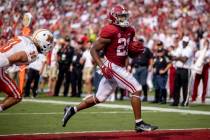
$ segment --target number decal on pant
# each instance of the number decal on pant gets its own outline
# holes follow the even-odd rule
[[[119,44],[116,51],[117,56],[126,56],[128,54],[127,45],[129,44],[130,40],[130,39],[129,37],[126,41],[126,38],[119,38],[118,40],[118,44]]]

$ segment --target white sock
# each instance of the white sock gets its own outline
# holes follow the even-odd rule
[[[4,111],[3,110],[1,104],[0,107],[0,112]]]
[[[77,110],[76,106],[75,105],[74,110],[76,114]]]
[[[139,119],[135,120],[136,123],[138,123],[142,121],[142,119]]]

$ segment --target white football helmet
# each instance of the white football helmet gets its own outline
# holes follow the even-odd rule
[[[45,29],[38,29],[33,33],[32,38],[33,42],[39,46],[42,53],[45,53],[49,51],[53,48],[53,35],[49,30]]]

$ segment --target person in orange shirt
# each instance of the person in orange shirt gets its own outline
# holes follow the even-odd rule
[[[38,53],[45,53],[52,49],[53,47],[53,35],[49,30],[43,29],[39,29],[35,31],[31,37],[22,36],[18,36],[8,41],[7,45],[0,48],[0,91],[4,92],[7,96],[4,100],[0,102],[0,112],[1,112],[7,109],[21,101],[22,95],[21,91],[20,90],[12,79],[10,79],[8,75],[4,72],[9,66],[16,65],[18,66],[24,64],[28,64],[34,61],[37,57]]]
[[[31,32],[30,26],[32,25],[32,17],[31,13],[25,13],[23,17],[23,24],[24,26],[22,30],[22,35],[24,36],[28,36],[26,37],[30,36]],[[25,83],[25,77],[26,73],[25,68],[26,70],[26,65],[22,65],[20,66],[19,75],[19,86],[20,92],[23,92],[23,90]]]

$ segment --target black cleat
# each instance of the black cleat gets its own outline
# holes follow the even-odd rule
[[[75,112],[74,108],[70,106],[66,106],[64,109],[64,116],[62,120],[63,124],[63,127],[65,127],[68,121],[75,113]]]
[[[138,123],[136,123],[135,127],[135,131],[138,132],[148,131],[152,131],[158,129],[158,126],[153,126],[142,121]]]

